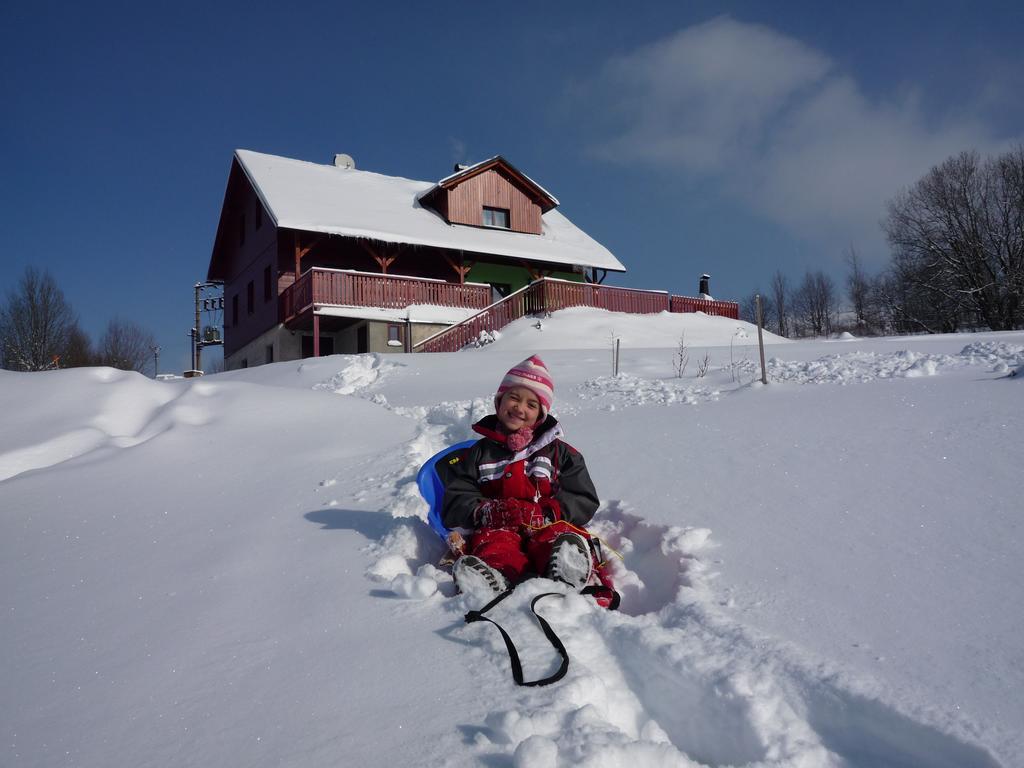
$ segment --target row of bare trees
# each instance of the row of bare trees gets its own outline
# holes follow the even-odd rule
[[[852,246],[844,255],[846,270],[843,296],[824,272],[808,272],[799,286],[790,286],[784,273],[775,272],[768,294],[762,296],[766,328],[784,336],[820,336],[846,330],[862,335],[904,333],[935,333],[971,329],[1009,330],[1024,327],[1024,145],[994,158],[982,159],[976,152],[963,152],[937,166],[910,188],[897,194],[889,203],[887,216],[882,225],[893,253],[889,266],[876,276],[868,273]],[[753,293],[742,305],[743,316],[753,318]]]
[[[81,328],[70,304],[50,273],[28,267],[16,287],[9,292],[0,310],[0,362],[5,370],[36,371],[95,365],[145,372],[153,367],[153,350],[156,344],[153,334],[133,322],[115,318],[109,322],[99,342],[94,345],[86,332]]]
[[[839,305],[840,298],[833,280],[821,270],[806,273],[801,283],[795,287],[791,287],[786,276],[778,270],[773,276],[769,293],[761,295],[764,326],[776,334],[789,337],[830,335],[838,329]],[[741,312],[743,317],[755,318],[755,292],[741,302]]]

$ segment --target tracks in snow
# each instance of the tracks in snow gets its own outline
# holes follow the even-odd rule
[[[481,651],[456,660],[474,666],[474,677],[502,703],[477,726],[462,726],[467,753],[453,757],[453,764],[531,766],[775,766],[875,768],[929,765],[939,768],[999,768],[987,751],[892,707],[878,695],[871,681],[852,679],[811,660],[784,643],[759,634],[731,619],[720,609],[709,565],[715,549],[708,530],[650,524],[622,499],[603,503],[591,527],[624,558],[614,566],[616,583],[623,595],[622,612],[608,612],[575,593],[545,600],[538,607],[561,637],[573,659],[566,679],[554,686],[538,689],[516,688],[511,680],[504,643],[489,624],[462,625],[462,615],[475,606],[455,592],[449,575],[433,567],[442,547],[425,522],[426,509],[416,490],[415,474],[422,461],[446,445],[471,437],[470,424],[490,410],[490,402],[478,400],[396,410],[423,425],[394,470],[385,479],[393,488],[388,508],[396,523],[368,549],[374,560],[367,573],[403,597],[424,600],[424,610],[442,611],[452,624],[444,633]],[[518,643],[527,679],[549,674],[558,662],[529,612],[529,601],[539,592],[563,589],[561,585],[537,578],[521,585],[494,615]]]

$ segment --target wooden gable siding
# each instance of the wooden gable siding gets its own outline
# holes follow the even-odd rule
[[[447,219],[452,224],[482,225],[482,210],[484,206],[509,210],[510,230],[533,234],[541,234],[541,209],[524,192],[514,185],[508,177],[495,168],[466,180],[447,193]]]
[[[224,281],[224,353],[227,357],[258,336],[276,323],[279,286],[277,230],[247,178],[238,168],[238,173],[232,175],[224,207],[223,230],[217,244],[217,257],[222,270],[218,278]],[[265,282],[268,268],[271,288],[269,298],[265,293]],[[232,307],[237,300],[238,308],[237,322]],[[252,282],[252,303],[249,302],[249,286]]]

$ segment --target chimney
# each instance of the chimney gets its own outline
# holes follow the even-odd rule
[[[710,295],[709,286],[710,275],[705,273],[701,275],[699,286],[699,293],[703,295]]]
[[[457,173],[461,172],[469,168],[470,166],[465,164],[459,163],[454,164],[454,172]]]
[[[340,153],[334,155],[334,165],[338,168],[348,170],[355,169],[355,162],[351,155]]]

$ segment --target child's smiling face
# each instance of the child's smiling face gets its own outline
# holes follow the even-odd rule
[[[502,396],[497,409],[497,416],[499,421],[510,434],[525,426],[531,427],[538,421],[541,411],[541,405],[539,399],[529,388],[519,386],[509,389]]]

